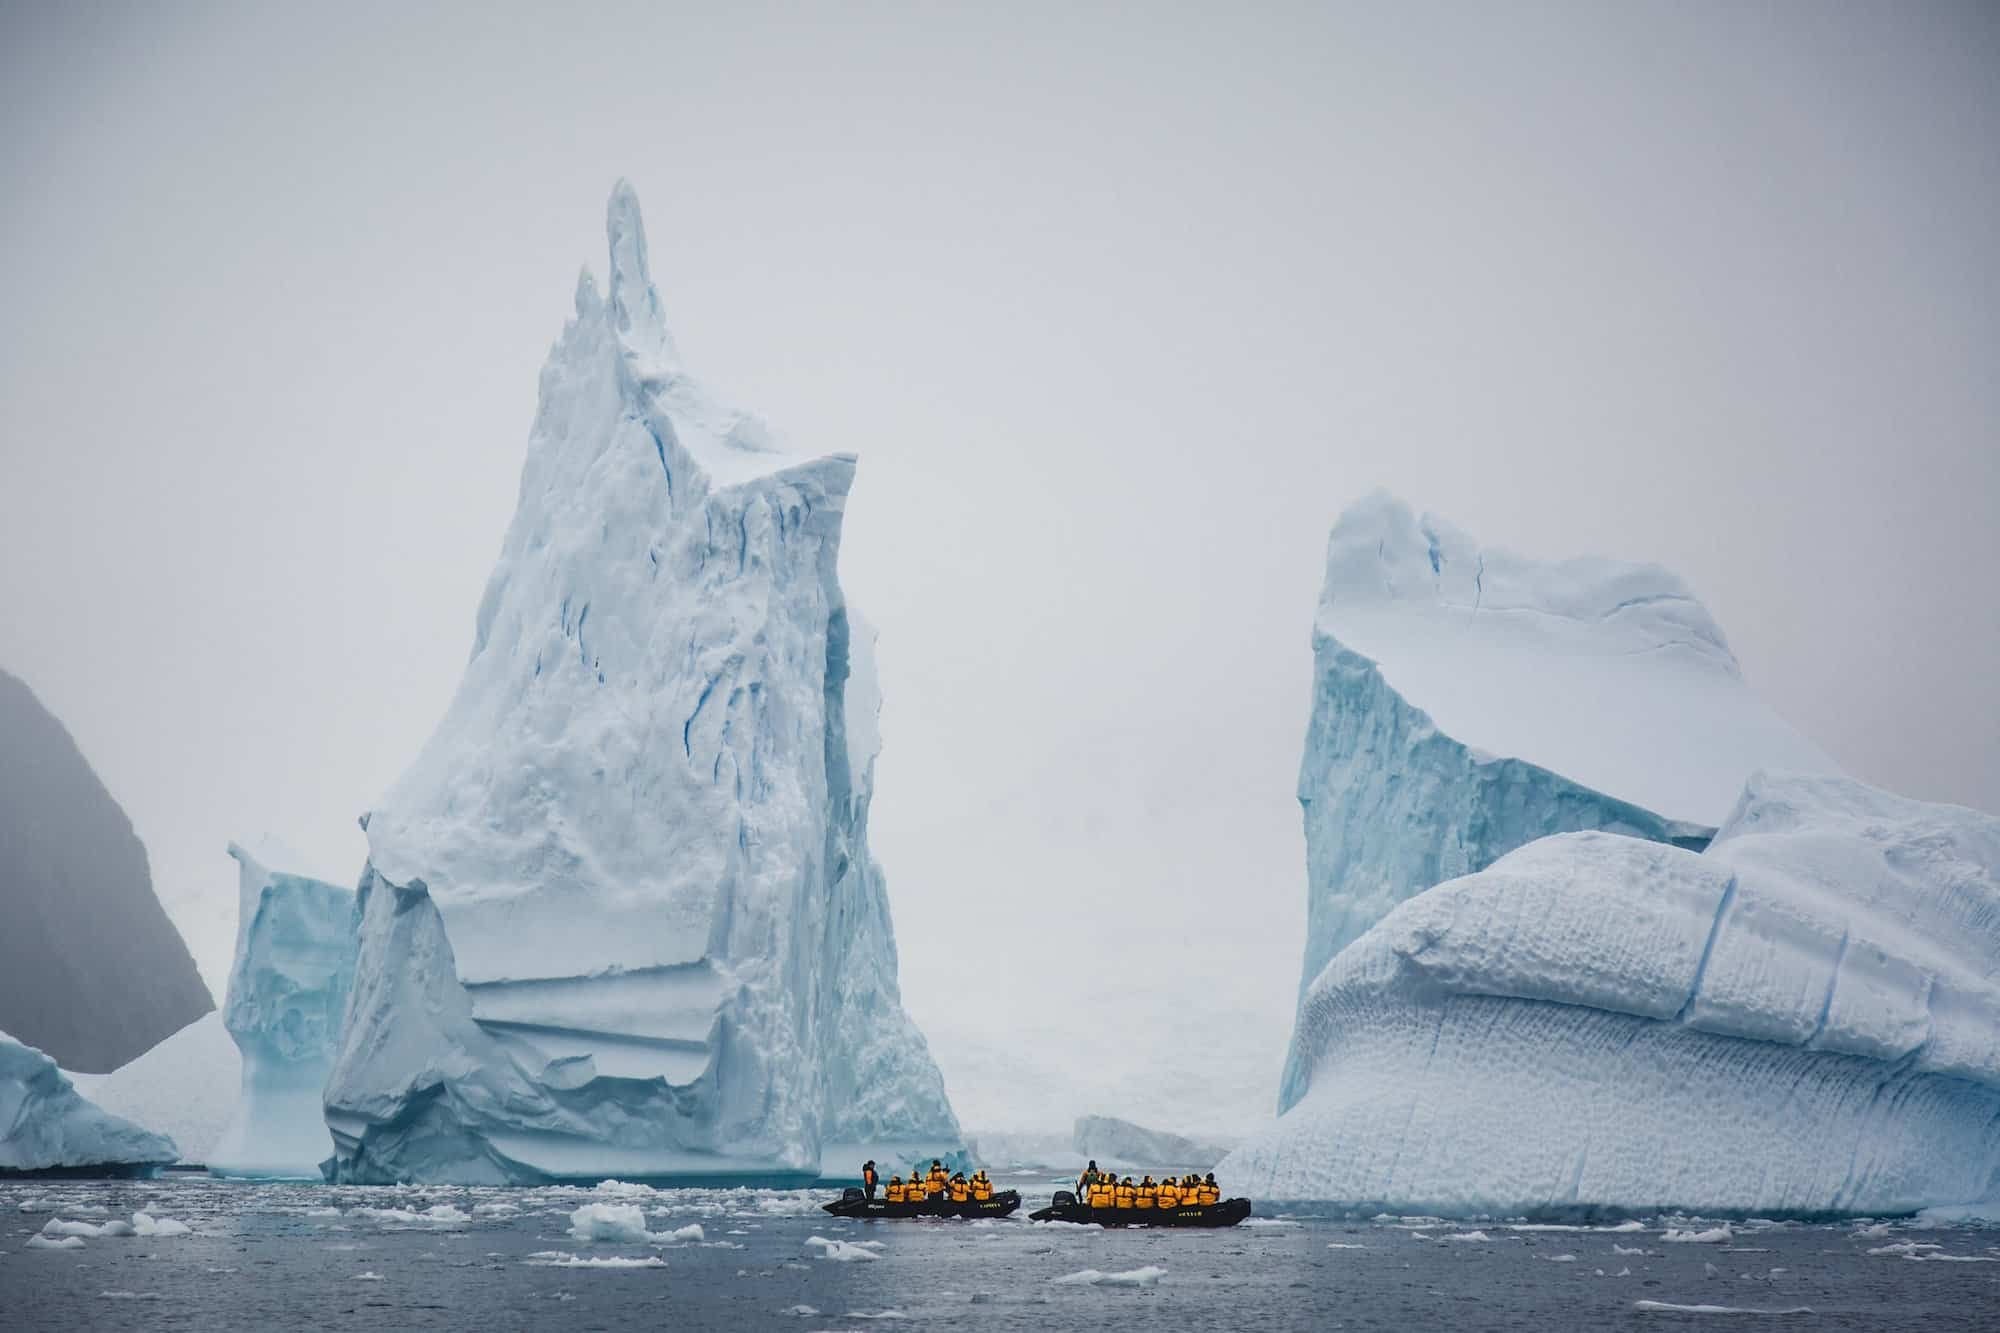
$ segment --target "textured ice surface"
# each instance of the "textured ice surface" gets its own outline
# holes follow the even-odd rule
[[[1187,1169],[1208,1170],[1228,1152],[1227,1146],[1154,1130],[1112,1117],[1088,1116],[1077,1119],[1071,1141],[1075,1152],[1087,1159],[1095,1159],[1108,1168],[1114,1165],[1162,1169],[1176,1175]]]
[[[1598,828],[1699,850],[1758,767],[1833,773],[1833,763],[1761,703],[1747,687],[1717,625],[1676,576],[1658,567],[1598,559],[1537,562],[1481,547],[1443,521],[1380,494],[1351,506],[1333,528],[1313,633],[1316,686],[1298,786],[1308,848],[1308,925],[1300,999],[1332,958],[1400,902],[1444,880],[1482,869],[1509,851],[1546,834]],[[1304,1093],[1303,1052],[1295,1037],[1280,1090],[1281,1111]]]
[[[1440,1214],[1503,1213],[1599,1206],[1763,1213],[1886,1213],[1977,1202],[2000,1193],[2000,820],[1955,807],[1904,800],[1842,777],[1757,774],[1704,854],[1593,831],[1549,837],[1400,905],[1325,969],[1307,997],[1300,1034],[1308,1087],[1297,1105],[1217,1168],[1232,1188],[1271,1198],[1331,1200]]]
[[[0,1028],[72,1070],[107,1074],[213,1009],[213,1003],[182,940],[153,892],[146,852],[124,812],[96,775],[65,728],[18,678],[0,670],[0,886],[4,886],[5,920],[0,929]]]
[[[238,1176],[320,1178],[320,1164],[333,1152],[322,1109],[322,1092],[334,1056],[354,968],[353,890],[272,869],[243,847],[232,843],[228,852],[239,864],[239,916],[235,957],[223,1019],[241,1054],[241,1096],[232,1122],[206,1161],[212,1172]]]
[[[583,276],[574,314],[545,366],[517,511],[478,612],[472,658],[443,722],[406,774],[367,819],[370,861],[360,887],[360,947],[349,1019],[326,1097],[341,1179],[515,1182],[597,1178],[810,1177],[823,1155],[881,1157],[956,1145],[959,1133],[925,1042],[901,1009],[886,894],[865,840],[876,733],[869,636],[850,619],[835,571],[852,456],[797,458],[778,452],[758,421],[718,405],[682,369],[650,281],[637,201],[622,183],[611,199],[609,296]]]
[[[47,1056],[0,1033],[0,1172],[29,1171],[77,1167],[127,1167],[171,1163],[180,1156],[172,1140],[107,1113],[81,1096]]]

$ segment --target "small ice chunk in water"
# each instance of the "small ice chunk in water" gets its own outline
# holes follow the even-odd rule
[[[1699,1231],[1668,1228],[1662,1237],[1663,1241],[1673,1243],[1721,1243],[1729,1241],[1733,1236],[1732,1228],[1726,1224],[1713,1228]]]
[[[1649,1300],[1639,1300],[1634,1303],[1634,1308],[1641,1311],[1673,1313],[1714,1314],[1739,1314],[1772,1316],[1791,1315],[1810,1315],[1816,1312],[1810,1307],[1796,1307],[1777,1309],[1759,1309],[1706,1304],[1680,1304]]]
[[[187,1224],[172,1218],[155,1218],[144,1210],[133,1214],[132,1223],[138,1236],[158,1238],[191,1234],[191,1229]]]
[[[881,1257],[876,1251],[883,1247],[883,1242],[875,1241],[852,1242],[836,1239],[829,1239],[814,1235],[805,1242],[807,1249],[817,1248],[821,1259],[843,1262],[873,1261]]]
[[[1135,1287],[1156,1285],[1167,1271],[1164,1267],[1149,1265],[1121,1272],[1106,1272],[1094,1269],[1089,1269],[1052,1279],[1052,1284],[1065,1285],[1117,1286]]]
[[[58,1238],[52,1238],[37,1234],[26,1241],[26,1249],[82,1249],[86,1247],[83,1239],[73,1236],[65,1236]]]

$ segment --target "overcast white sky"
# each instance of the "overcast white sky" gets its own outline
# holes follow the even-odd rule
[[[639,188],[667,315],[690,367],[804,451],[860,454],[841,570],[851,599],[879,626],[886,712],[873,840],[888,872],[909,995],[972,1125],[1050,1123],[1105,1109],[1223,1130],[1271,1104],[1298,977],[1305,881],[1293,788],[1308,706],[1310,624],[1326,530],[1343,505],[1382,484],[1492,543],[1543,556],[1598,552],[1670,565],[1706,598],[1763,696],[1858,775],[1904,793],[2000,810],[2000,10],[1988,4],[1104,6],[421,6],[5,5],[0,45],[0,657],[65,721],[149,844],[160,889],[219,987],[234,924],[232,838],[275,832],[325,874],[351,880],[365,854],[354,821],[413,758],[454,688],[516,489],[542,358],[563,322],[579,265],[603,271],[602,205],[619,175]],[[1169,1051],[1228,1086],[1164,1102],[1143,1064]],[[996,950],[1006,966],[967,975],[965,946]]]

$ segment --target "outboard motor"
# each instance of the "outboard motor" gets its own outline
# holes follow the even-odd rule
[[[1076,1205],[1077,1201],[1075,1194],[1068,1190],[1058,1190],[1053,1194],[1052,1206],[1057,1207],[1072,1206]]]
[[[843,1190],[842,1203],[848,1203],[861,1201],[865,1199],[864,1189],[857,1187],[848,1187]]]

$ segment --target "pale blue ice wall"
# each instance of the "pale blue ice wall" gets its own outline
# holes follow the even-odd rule
[[[240,865],[238,940],[223,1020],[242,1057],[241,1094],[235,1117],[209,1156],[209,1168],[221,1174],[263,1177],[315,1177],[334,1147],[324,1122],[321,1094],[339,1042],[357,954],[353,890],[306,877],[272,870],[235,843],[228,850]]]
[[[45,1053],[0,1034],[0,1173],[88,1167],[105,1168],[141,1167],[173,1163],[180,1155],[173,1141],[106,1112],[82,1096]]]
[[[1436,728],[1429,717],[1388,686],[1376,664],[1316,629],[1313,705],[1298,784],[1308,851],[1308,922],[1299,998],[1333,957],[1397,905],[1438,883],[1483,869],[1508,852],[1551,833],[1601,829],[1702,851],[1714,828],[1670,820],[1587,788],[1529,762],[1480,755]],[[1296,1026],[1279,1093],[1281,1114],[1302,1098],[1310,1082],[1309,1055],[1301,1054]]]

